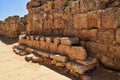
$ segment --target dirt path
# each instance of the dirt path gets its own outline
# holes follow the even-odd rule
[[[10,45],[7,45],[1,41],[0,42],[0,80],[71,80],[71,79],[54,71],[42,65],[31,63],[29,63],[24,60],[24,57],[21,57],[13,53],[12,49],[12,45],[8,44]]]

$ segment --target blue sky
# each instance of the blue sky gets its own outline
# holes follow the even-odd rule
[[[3,20],[9,16],[20,15],[18,16],[23,16],[28,13],[26,7],[27,2],[31,1],[29,0],[0,0],[0,20]]]

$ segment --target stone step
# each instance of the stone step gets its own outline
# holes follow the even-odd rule
[[[25,51],[21,50],[19,54],[21,56],[22,56],[29,54]]]
[[[68,59],[68,57],[66,56],[61,55],[57,54],[50,54],[50,58],[54,60],[59,62],[63,62],[63,63],[67,61]]]
[[[39,55],[43,57],[44,58],[50,58],[50,53],[43,51],[39,50],[35,50],[35,49],[32,51]]]
[[[38,55],[34,53],[30,53],[32,54],[29,54],[25,56],[25,60],[28,61],[37,62],[42,61],[42,58]]]
[[[28,54],[25,50],[17,49],[19,48],[14,48],[13,51],[17,54],[21,56],[27,55]]]
[[[83,65],[83,66],[87,66],[92,64],[96,64],[97,63],[97,59],[92,57],[89,57],[85,60],[76,60],[77,63]]]
[[[16,48],[14,48],[13,51],[17,54],[18,54],[22,51]]]
[[[33,58],[34,54],[29,54],[25,56],[25,59],[27,62],[32,61],[32,56]]]
[[[72,62],[67,62],[66,64],[66,68],[71,72],[73,73],[84,74],[85,72],[95,68],[96,64],[93,64],[85,66]]]

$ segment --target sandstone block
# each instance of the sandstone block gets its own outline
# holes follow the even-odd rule
[[[84,74],[85,72],[94,68],[95,66],[96,65],[83,66],[82,65],[70,62],[69,61],[66,65],[67,69],[80,74]]]
[[[116,19],[116,8],[110,8],[103,10],[102,14],[102,18],[100,19],[102,19],[101,26],[102,29],[116,29],[117,28]]]
[[[79,30],[75,29],[65,29],[64,32],[64,36],[68,36],[77,37],[79,34]]]
[[[87,49],[91,52],[98,56],[102,56],[107,55],[108,51],[109,53],[109,49],[108,45],[98,43],[94,42],[87,42],[86,45]]]
[[[23,51],[20,51],[19,55],[22,56],[29,54],[27,52],[22,50]]]
[[[98,33],[98,41],[101,43],[107,44],[112,43],[113,43],[113,42],[115,39],[115,34],[114,30],[99,30]]]
[[[50,53],[44,52],[45,51],[35,50],[34,52],[44,58],[49,58],[50,57]]]
[[[85,60],[86,61],[80,60],[76,60],[77,63],[82,65],[87,66],[92,64],[96,64],[97,62],[96,58],[94,58],[90,57]]]
[[[81,40],[88,40],[93,41],[97,41],[97,37],[98,31],[97,29],[91,29],[89,30],[83,30],[79,31],[79,35],[77,36],[79,36]]]
[[[25,60],[28,62],[31,61],[31,56],[32,58],[33,54],[30,54],[25,56]]]
[[[86,0],[80,0],[80,12],[83,12],[81,13],[86,12],[88,11],[88,5]]]
[[[19,35],[19,39],[25,39],[26,37],[26,35]]]
[[[76,14],[80,12],[80,2],[78,1],[73,1],[71,4],[71,12],[72,14]]]
[[[120,29],[117,29],[116,34],[116,41],[119,45],[120,41]]]
[[[50,58],[54,60],[59,62],[63,62],[63,63],[67,61],[69,59],[65,56],[64,56],[56,54],[50,54]]]
[[[30,35],[30,40],[34,40],[35,39],[33,35],[31,37]]]
[[[61,43],[62,45],[66,45],[70,46],[76,44],[80,43],[79,42],[79,38],[75,37],[77,38],[75,38],[74,38],[65,37],[61,38]]]
[[[55,44],[59,45],[61,42],[61,38],[59,37],[55,37],[53,41]]]
[[[41,3],[38,1],[31,1],[27,3],[27,9],[28,9],[41,6]]]
[[[47,43],[53,43],[53,37],[46,37],[45,39]]]
[[[49,46],[49,51],[52,52],[57,53],[58,45],[54,43],[50,43]]]
[[[12,50],[17,54],[18,54],[22,51],[16,48]]]
[[[101,25],[101,15],[102,11],[98,10],[99,11],[93,11],[89,12],[85,15],[87,15],[87,27],[90,28],[99,28]]]
[[[71,59],[74,60],[80,59],[81,60],[85,60],[87,58],[87,54],[85,49],[82,47],[76,47],[72,46],[69,50],[69,54],[68,54]]]
[[[87,27],[87,19],[86,14],[77,14],[73,16],[73,23],[75,28],[78,29],[86,29]]]
[[[64,29],[66,25],[65,24],[65,20],[60,18],[56,18],[58,19],[54,19],[54,29]]]
[[[57,53],[68,55],[69,55],[69,52],[70,46],[64,45],[59,45],[57,51]]]
[[[118,45],[110,45],[109,48],[109,52],[108,56],[111,56],[109,57],[114,58],[119,59],[120,57],[120,46]]]
[[[18,45],[16,48],[23,50],[25,49],[25,46],[21,45]]]
[[[45,41],[45,37],[40,37],[40,41],[43,42]]]
[[[102,56],[101,58],[101,62],[106,66],[110,68],[115,69],[114,61],[115,60],[111,58],[106,56]]]
[[[33,51],[34,50],[28,47],[24,49],[26,50],[25,51],[29,53],[30,55]]]
[[[88,50],[96,55],[97,55],[98,52],[97,51],[98,47],[97,49],[98,43],[94,42],[86,42],[86,46],[87,50]]]
[[[61,0],[55,0],[54,2],[55,8],[59,8],[63,7],[63,1]]]
[[[46,7],[47,11],[49,11],[53,9],[54,8],[54,4],[51,0],[50,2],[48,2]]]
[[[40,40],[40,36],[36,36],[35,40],[39,41]]]
[[[49,51],[49,43],[44,42],[40,42],[40,49],[45,51]]]

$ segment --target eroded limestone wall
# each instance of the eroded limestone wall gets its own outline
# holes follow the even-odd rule
[[[27,24],[28,22],[27,29],[27,34],[32,34],[30,35],[36,34],[40,34],[50,36],[71,36],[69,37],[75,36],[80,38],[80,45],[82,45],[86,48],[88,52],[92,52],[92,54],[96,55],[104,64],[110,67],[115,69],[119,69],[120,67],[120,22],[120,11],[119,4],[120,4],[119,0],[111,0],[113,1],[107,0],[41,0],[32,0],[27,4],[27,8],[29,12],[27,16]]]
[[[24,18],[25,17],[21,18],[18,16],[11,16],[7,18],[3,21],[2,20],[0,27],[1,25],[0,30],[0,35],[5,36],[10,38],[14,38],[18,37],[21,32],[21,31],[25,31],[26,30],[25,27],[26,20],[25,22]]]

